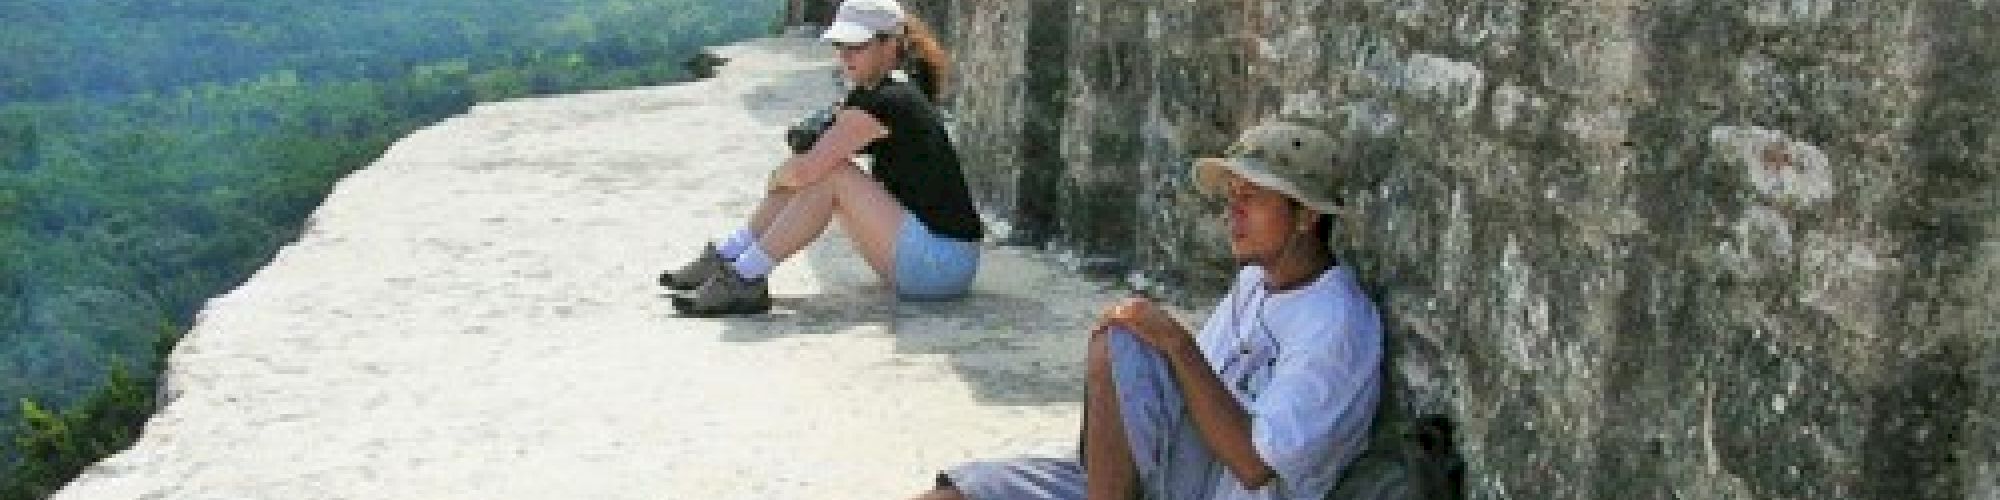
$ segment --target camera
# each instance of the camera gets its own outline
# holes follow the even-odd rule
[[[810,150],[819,139],[833,123],[838,106],[831,106],[812,113],[787,129],[785,138],[793,153],[800,154]]]

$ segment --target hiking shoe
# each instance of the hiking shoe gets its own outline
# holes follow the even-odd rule
[[[704,246],[699,257],[678,270],[671,270],[663,272],[659,277],[659,284],[672,290],[683,291],[693,290],[699,287],[712,276],[727,266],[727,262],[712,243]]]
[[[772,302],[768,292],[767,279],[749,279],[741,277],[734,268],[723,266],[690,294],[674,297],[674,306],[681,315],[701,317],[728,315],[748,315],[765,313],[771,308]]]

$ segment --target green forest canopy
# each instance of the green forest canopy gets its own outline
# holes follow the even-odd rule
[[[126,440],[150,408],[135,412],[129,406],[149,404],[159,351],[188,327],[202,302],[239,283],[297,234],[304,219],[340,176],[373,160],[395,139],[477,102],[540,94],[666,83],[687,77],[683,63],[701,47],[767,32],[777,18],[776,0],[259,0],[19,0],[0,4],[0,169],[0,437],[0,489],[0,497],[36,496]]]

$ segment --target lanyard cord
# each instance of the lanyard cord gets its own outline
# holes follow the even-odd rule
[[[1266,363],[1267,367],[1275,365],[1276,358],[1282,347],[1265,320],[1266,306],[1271,294],[1268,290],[1263,290],[1259,286],[1248,290],[1250,297],[1232,300],[1231,331],[1233,344],[1228,352],[1229,358],[1219,375],[1226,375],[1237,363],[1248,363],[1251,352],[1248,335],[1244,326],[1246,308],[1256,311],[1257,316],[1251,325],[1259,330],[1270,344],[1272,353]],[[1252,375],[1257,369],[1253,366],[1245,366],[1242,374],[1237,374],[1236,387],[1238,391],[1254,400],[1256,395],[1250,391],[1249,383]]]

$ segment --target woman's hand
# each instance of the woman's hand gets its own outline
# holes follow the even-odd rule
[[[1122,327],[1132,332],[1144,342],[1158,350],[1165,352],[1191,347],[1194,341],[1188,331],[1166,311],[1153,301],[1142,297],[1131,297],[1123,300],[1107,308],[1097,328],[1093,329],[1093,334],[1104,334],[1112,326]]]
[[[848,107],[836,113],[833,123],[809,151],[791,157],[774,174],[771,183],[774,188],[799,188],[816,182],[829,171],[840,166],[851,164],[853,156],[870,143],[889,134],[882,123],[866,112]]]
[[[769,175],[767,191],[776,191],[794,189],[798,187],[797,175],[799,155],[794,155],[780,165]]]

